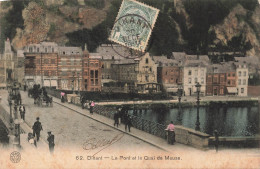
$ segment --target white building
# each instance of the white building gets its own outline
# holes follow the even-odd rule
[[[206,90],[206,72],[207,70],[206,65],[198,60],[187,60],[184,66],[183,79],[183,86],[184,92],[186,96],[195,95],[197,94],[197,90],[195,86],[197,83],[197,82],[201,84],[201,90],[200,94],[204,96],[205,96]]]
[[[247,96],[248,90],[248,77],[249,79],[248,70],[248,65],[244,62],[237,62],[235,63],[236,67],[237,80],[236,85],[237,83],[238,96]]]

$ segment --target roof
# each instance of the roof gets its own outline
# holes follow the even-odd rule
[[[89,53],[89,57],[93,59],[95,58],[96,59],[101,59],[101,57],[99,53]]]
[[[60,54],[64,54],[65,51],[65,55],[69,55],[82,54],[83,53],[81,47],[59,47],[58,50]]]
[[[186,53],[184,52],[172,52],[172,55],[175,60],[181,60],[185,58]]]
[[[107,60],[113,59],[117,60],[124,59],[126,57],[131,56],[131,54],[129,49],[125,47],[120,45],[110,44],[102,44],[102,45],[98,47],[96,51],[101,55],[102,59]]]
[[[152,57],[156,64],[159,64],[159,66],[169,66],[167,65],[172,66],[177,66],[178,65],[178,61],[171,59],[169,59],[165,56],[154,56]]]
[[[233,63],[234,62],[227,62],[220,64],[216,64],[208,65],[207,68],[207,72],[210,73],[223,73],[234,72],[236,71],[235,66]]]
[[[186,67],[206,67],[206,64],[202,62],[199,60],[187,60],[184,65]]]
[[[124,59],[122,60],[118,60],[113,63],[118,65],[122,64],[134,64],[135,62],[135,60],[133,59]]]

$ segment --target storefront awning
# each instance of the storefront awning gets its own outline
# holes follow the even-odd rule
[[[237,88],[235,87],[227,87],[228,94],[229,93],[237,93]]]
[[[171,92],[176,93],[178,90],[178,88],[167,88],[166,90],[167,92]]]

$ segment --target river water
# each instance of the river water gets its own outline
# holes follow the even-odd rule
[[[212,135],[214,130],[218,130],[220,136],[229,136],[234,137],[249,136],[253,136],[259,133],[259,115],[258,111],[259,111],[257,106],[253,107],[234,107],[230,106],[226,107],[214,107],[200,107],[199,112],[200,131]],[[162,124],[169,124],[170,120],[174,122],[174,124],[179,124],[189,128],[195,129],[197,117],[197,108],[195,107],[185,108],[181,108],[180,114],[178,108],[169,109],[163,106],[152,109],[146,111],[144,110],[140,111],[139,109],[135,114],[131,109],[129,113],[140,117],[150,121],[156,122]]]

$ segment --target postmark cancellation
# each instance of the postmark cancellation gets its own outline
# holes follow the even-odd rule
[[[144,52],[145,50],[154,26],[159,12],[159,10],[155,8],[142,3],[138,2],[134,0],[123,0],[115,22],[109,38],[109,40],[130,48],[136,50]]]

